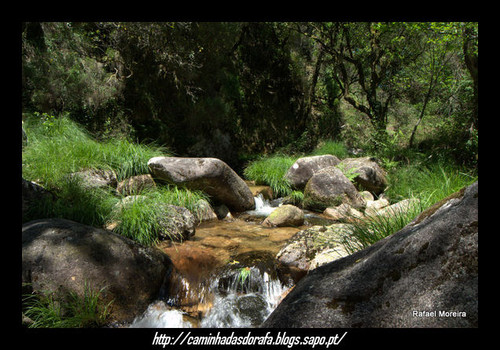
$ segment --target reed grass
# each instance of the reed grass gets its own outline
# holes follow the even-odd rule
[[[64,297],[55,297],[52,292],[25,295],[23,298],[23,307],[24,313],[32,322],[27,326],[31,328],[77,328],[102,327],[106,322],[109,316],[109,311],[112,301],[106,304],[100,300],[100,296],[104,289],[96,290],[92,289],[89,284],[85,281],[83,295],[79,295],[75,292],[70,292]]]
[[[267,185],[271,187],[275,196],[280,197],[289,195],[293,191],[289,182],[285,179],[285,175],[288,170],[293,164],[296,161],[297,157],[277,154],[269,157],[262,157],[248,164],[244,171],[244,176],[249,180],[254,180],[257,185]]]
[[[347,158],[349,155],[347,148],[343,142],[330,140],[325,140],[320,142],[318,147],[310,154],[314,156],[319,155],[329,155],[327,154],[333,155],[341,159]]]
[[[156,243],[161,217],[166,203],[184,207],[192,211],[195,216],[199,215],[197,203],[200,199],[209,200],[208,196],[198,191],[191,191],[173,186],[159,186],[144,193],[145,200],[117,209],[117,205],[122,198],[111,188],[88,188],[78,177],[68,176],[72,173],[86,169],[111,169],[117,174],[118,181],[131,176],[149,173],[147,161],[154,156],[169,156],[164,149],[153,144],[137,144],[125,139],[111,139],[105,142],[100,142],[95,139],[76,123],[67,117],[51,118],[36,116],[28,119],[24,125],[28,140],[22,152],[22,174],[25,179],[34,181],[56,194],[56,199],[44,198],[30,208],[23,218],[24,222],[36,219],[55,217],[64,218],[85,224],[100,227],[107,226],[111,223],[119,223],[115,231],[142,244],[149,245]]]
[[[162,224],[165,214],[166,207],[165,204],[169,204],[186,208],[192,212],[196,219],[200,219],[200,215],[199,208],[197,204],[200,200],[207,200],[208,196],[200,191],[192,191],[185,189],[181,189],[173,186],[144,191],[141,195],[131,202],[114,208],[107,219],[107,224],[118,223],[113,231],[119,234],[132,239],[144,245],[153,245],[158,243],[159,235],[160,231],[173,238]]]

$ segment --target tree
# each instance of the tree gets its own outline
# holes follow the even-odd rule
[[[422,85],[426,87],[419,115],[416,123],[413,128],[409,141],[409,148],[413,147],[416,133],[418,127],[421,123],[424,117],[427,106],[440,82],[445,79],[446,69],[450,56],[450,49],[453,45],[453,41],[448,39],[443,38],[442,32],[438,29],[439,25],[435,23],[416,23],[415,26],[425,34],[425,39],[424,53],[416,66],[412,68],[411,77],[412,81],[422,81]]]
[[[341,90],[343,99],[369,118],[379,137],[384,138],[387,122],[387,113],[394,96],[391,86],[394,77],[407,65],[414,60],[422,53],[422,49],[419,45],[418,32],[405,25],[405,23],[311,23],[308,27],[313,29],[303,32],[321,44],[322,49],[330,56],[326,62],[334,67],[336,81]]]

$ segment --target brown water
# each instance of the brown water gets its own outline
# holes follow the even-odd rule
[[[306,226],[270,228],[260,225],[259,221],[248,221],[238,218],[230,220],[220,220],[201,223],[196,229],[195,236],[189,240],[181,243],[175,243],[164,241],[159,246],[171,259],[175,268],[168,294],[175,297],[172,303],[195,319],[201,319],[205,313],[213,304],[213,297],[209,286],[216,270],[228,265],[236,263],[235,257],[247,252],[267,252],[275,256],[288,240],[297,232]]]
[[[186,276],[193,275],[204,275],[216,268],[231,262],[233,256],[252,251],[267,251],[276,255],[288,239],[300,230],[307,226],[295,227],[286,227],[270,228],[262,226],[258,222],[246,221],[237,218],[230,221],[222,220],[202,223],[196,229],[195,236],[189,240],[181,243],[173,243],[165,241],[159,247],[170,256],[177,270]]]
[[[265,218],[262,213],[246,212],[229,219],[201,223],[196,229],[195,234],[191,239],[180,243],[164,241],[158,245],[172,260],[174,268],[166,294],[167,300],[152,304],[141,320],[133,323],[137,327],[239,327],[258,326],[279,302],[280,298],[291,286],[282,284],[276,277],[270,277],[271,273],[259,271],[251,263],[244,265],[238,260],[247,253],[267,261],[271,256],[271,265],[275,263],[274,258],[279,251],[295,233],[317,222],[306,215],[306,224],[300,227],[281,227],[269,228],[260,224]],[[253,287],[242,290],[238,274],[243,270],[251,275]],[[257,305],[256,311],[248,309],[251,304]],[[229,282],[227,272],[231,267],[235,269],[229,273]],[[220,282],[225,278],[225,282]]]

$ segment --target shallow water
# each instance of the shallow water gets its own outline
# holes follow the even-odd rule
[[[220,220],[202,223],[196,228],[195,237],[181,243],[162,242],[158,247],[169,255],[174,265],[174,270],[168,290],[163,292],[168,298],[151,304],[144,314],[133,322],[131,327],[258,327],[277,305],[283,294],[292,286],[288,283],[280,281],[273,270],[275,265],[273,259],[289,238],[308,226],[268,228],[259,224],[275,209],[259,195],[256,199],[256,209],[241,214],[232,219]],[[251,252],[268,259],[271,255],[271,268],[260,270],[253,265],[249,266],[235,259]],[[318,215],[306,214],[306,224],[313,220],[325,220]],[[248,276],[247,287],[242,289],[242,276]],[[226,282],[221,282],[224,277]]]

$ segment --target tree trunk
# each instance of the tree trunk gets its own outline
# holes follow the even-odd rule
[[[436,76],[433,71],[433,73],[430,78],[429,87],[426,94],[424,98],[423,105],[417,122],[413,129],[409,142],[409,147],[412,148],[413,146],[415,136],[417,129],[423,118],[425,114],[425,110],[429,100],[436,81]]]

